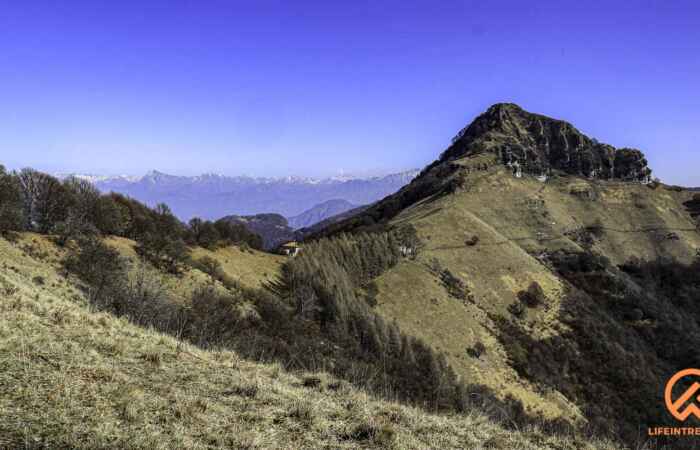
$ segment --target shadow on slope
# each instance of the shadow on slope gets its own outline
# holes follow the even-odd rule
[[[512,365],[522,377],[529,379],[543,389],[554,388],[579,405],[595,432],[622,438],[627,444],[643,448],[671,445],[676,448],[698,448],[700,439],[691,437],[653,441],[647,437],[647,428],[659,426],[699,426],[691,420],[682,425],[675,421],[665,409],[663,393],[666,382],[675,373],[683,369],[697,367],[700,357],[700,260],[688,265],[665,259],[646,262],[633,259],[618,268],[612,266],[607,259],[587,252],[569,253],[560,251],[547,256],[547,264],[571,284],[560,310],[561,321],[569,328],[556,336],[540,341],[532,339],[522,324],[522,318],[496,319],[500,329],[500,337]],[[679,393],[688,386],[678,386]]]

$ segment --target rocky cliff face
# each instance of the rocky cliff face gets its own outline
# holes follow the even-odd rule
[[[511,165],[529,174],[544,175],[558,170],[567,174],[600,179],[615,179],[629,181],[646,181],[650,179],[651,171],[642,152],[638,150],[626,148],[617,149],[610,145],[600,143],[584,135],[569,123],[526,111],[514,104],[503,103],[494,105],[476,119],[453,139],[452,145],[442,154],[441,161],[445,161],[486,152],[493,152],[503,164]]]

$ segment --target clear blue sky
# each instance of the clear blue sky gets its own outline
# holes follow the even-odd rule
[[[576,1],[572,2],[442,1],[248,1],[43,1],[3,1],[0,11],[0,161],[11,167],[33,166],[44,170],[139,174],[154,168],[179,175],[207,172],[280,176],[290,174],[317,176],[421,167],[436,158],[454,134],[493,102],[511,101],[529,110],[569,120],[585,133],[617,146],[631,146],[645,150],[658,175],[669,182],[700,185],[700,1]]]

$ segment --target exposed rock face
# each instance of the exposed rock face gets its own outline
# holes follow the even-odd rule
[[[514,165],[526,173],[538,175],[548,174],[556,170],[573,175],[602,179],[616,179],[630,181],[646,181],[650,179],[651,170],[647,165],[647,161],[641,151],[627,148],[617,149],[610,145],[600,143],[586,136],[567,122],[528,112],[516,105],[504,103],[494,105],[476,119],[456,136],[452,144],[441,157],[441,161],[487,152],[495,153],[503,164]]]

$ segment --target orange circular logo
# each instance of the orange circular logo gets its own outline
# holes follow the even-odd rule
[[[690,416],[694,414],[696,418],[700,419],[700,383],[700,369],[685,369],[675,374],[667,383],[665,389],[665,400],[666,406],[670,413],[679,421],[684,421]],[[697,378],[690,387],[680,396],[675,401],[672,397],[673,393],[673,389],[677,382],[683,378],[691,376]],[[686,403],[691,403],[685,408]]]

